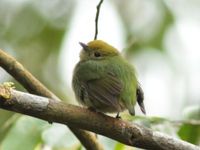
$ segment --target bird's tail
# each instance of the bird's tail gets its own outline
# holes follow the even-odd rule
[[[143,102],[144,100],[144,94],[142,89],[138,84],[137,91],[137,101],[140,107],[141,110],[145,115],[146,113],[145,107]]]

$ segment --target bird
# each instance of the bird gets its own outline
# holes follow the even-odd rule
[[[135,116],[135,108],[136,102],[138,103],[142,112],[146,114],[144,103],[144,94],[142,89],[137,79],[136,75],[136,71],[133,65],[128,62],[121,54],[117,49],[112,46],[101,40],[94,40],[86,44],[80,42],[82,49],[80,53],[80,61],[76,65],[73,72],[72,87],[76,98],[79,103],[84,106],[92,110],[104,113],[117,113],[116,118],[120,118],[119,113],[125,110],[128,110],[130,115]]]

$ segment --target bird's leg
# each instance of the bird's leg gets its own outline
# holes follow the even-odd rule
[[[96,112],[96,109],[93,107],[88,107],[89,110]]]
[[[121,118],[119,114],[119,111],[116,116],[117,119],[120,119]]]

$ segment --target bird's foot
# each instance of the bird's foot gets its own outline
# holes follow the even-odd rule
[[[89,110],[96,112],[96,109],[92,107],[88,107]]]
[[[121,119],[120,114],[119,116],[119,111],[116,116],[117,119]]]

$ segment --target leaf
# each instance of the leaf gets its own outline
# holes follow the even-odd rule
[[[131,146],[126,145],[119,142],[117,142],[117,143],[114,150],[134,150],[136,149]]]
[[[123,150],[124,146],[125,145],[119,142],[116,144],[116,146],[114,150]]]
[[[200,120],[200,106],[196,105],[194,106],[190,106],[184,109],[183,113],[185,118],[191,120],[192,119],[196,120]]]
[[[42,133],[42,140],[47,144],[55,148],[64,147],[71,147],[78,143],[79,143],[79,142],[73,134],[67,127],[68,126],[64,125],[55,123],[53,125]]]
[[[183,124],[185,125],[181,126],[178,132],[178,134],[181,139],[197,145],[200,144],[200,125],[195,125],[187,124]]]
[[[1,144],[1,148],[4,150],[33,150],[36,145],[41,141],[41,133],[44,128],[48,127],[48,123],[45,121],[44,121],[34,118],[26,116],[21,116],[17,121],[12,127],[9,131],[5,138],[2,142]]]

